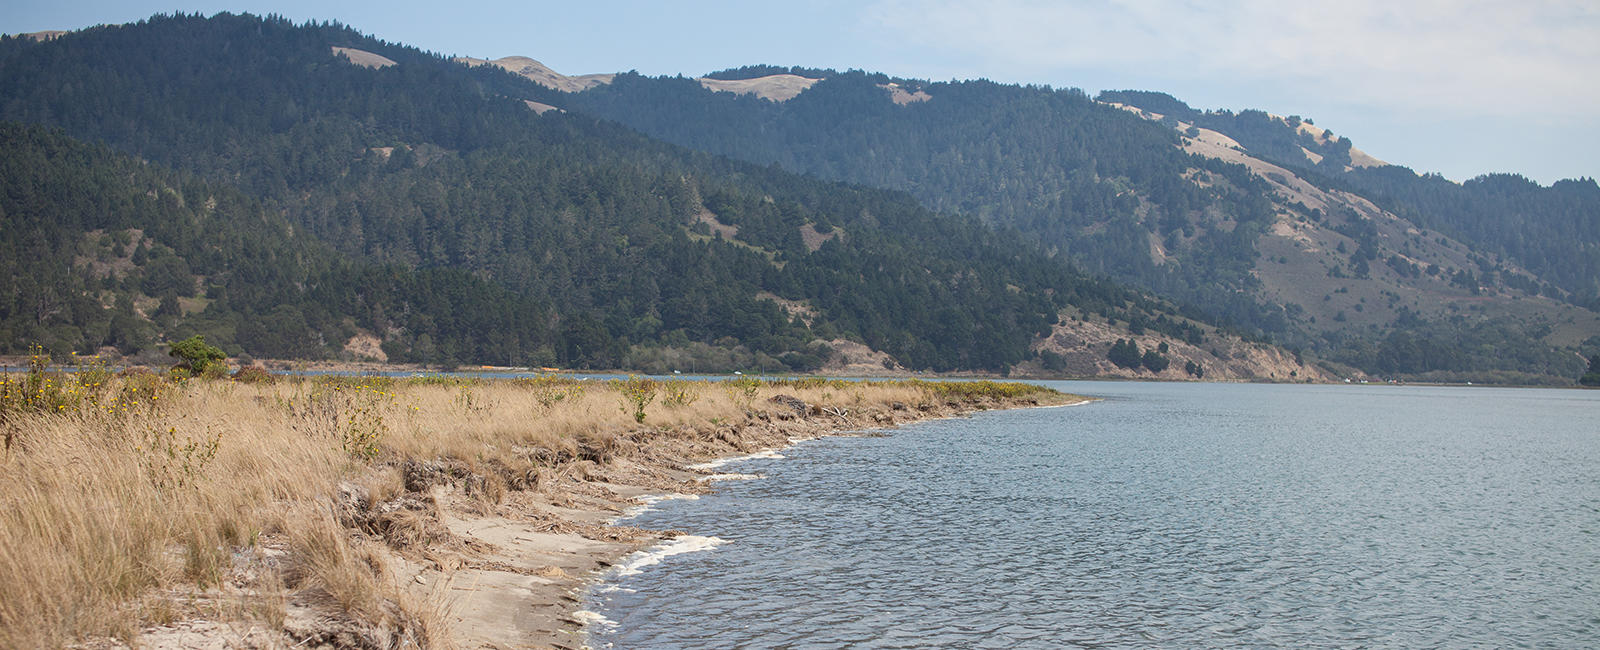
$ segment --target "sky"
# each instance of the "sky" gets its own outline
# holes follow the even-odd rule
[[[976,78],[1084,89],[1135,89],[1167,92],[1198,109],[1250,109],[1308,117],[1382,160],[1460,181],[1491,172],[1516,172],[1545,184],[1564,178],[1600,177],[1600,3],[1593,0],[1299,0],[1143,0],[828,0],[788,3],[710,1],[476,0],[472,2],[249,0],[13,0],[0,7],[0,33],[19,33],[136,21],[159,12],[278,14],[296,20],[336,20],[383,39],[441,53],[488,58],[528,55],[565,74],[636,70],[647,75],[694,75],[757,63],[871,71],[938,81]]]

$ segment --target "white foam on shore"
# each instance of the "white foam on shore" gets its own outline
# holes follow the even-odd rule
[[[760,459],[782,459],[785,457],[772,450],[765,450],[756,453],[713,460],[705,463],[687,466],[687,469],[701,471],[716,469],[730,463],[747,460]]]
[[[572,618],[583,626],[594,626],[615,627],[616,623],[603,615],[589,610],[579,610],[572,613]]]
[[[620,576],[638,575],[644,568],[661,563],[665,558],[688,553],[711,550],[725,543],[723,539],[715,537],[690,535],[683,535],[646,550],[635,552],[624,561],[614,567],[615,575]]]
[[[636,498],[645,505],[653,505],[662,501],[677,500],[697,500],[701,497],[695,494],[673,493],[665,494],[652,494],[642,495]]]
[[[670,493],[668,494],[649,494],[636,497],[639,504],[625,509],[622,513],[611,519],[609,523],[614,525],[618,522],[636,517],[653,509],[655,505],[663,501],[676,500],[696,500],[700,498],[697,494]]]
[[[697,477],[696,481],[703,482],[750,480],[762,479],[766,476],[758,474],[736,473],[720,473]]]
[[[1056,408],[1064,408],[1082,406],[1098,402],[1103,400],[1100,398],[1089,398],[1076,402],[1064,404],[1036,406],[1031,408],[1047,409]]]

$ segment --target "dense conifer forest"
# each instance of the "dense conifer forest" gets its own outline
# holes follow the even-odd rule
[[[835,179],[909,191],[933,210],[977,216],[988,223],[1029,233],[1089,270],[1137,283],[1185,304],[1204,305],[1209,314],[1264,334],[1280,333],[1289,326],[1281,311],[1248,299],[1257,284],[1248,271],[1255,257],[1254,238],[1272,218],[1262,184],[1240,166],[1190,158],[1175,147],[1179,134],[1151,127],[1121,111],[1097,104],[1079,90],[1003,85],[985,81],[925,83],[853,71],[829,76],[788,102],[776,103],[752,96],[710,92],[693,80],[620,75],[613,84],[566,97],[566,104],[629,124],[650,135],[695,148]],[[1148,256],[1150,230],[1164,234],[1188,265],[1160,265]],[[892,82],[925,89],[938,100],[900,105],[890,102],[882,86]],[[1192,165],[1214,173],[1225,182],[1206,189],[1184,178]],[[1229,215],[1227,230],[1201,227],[1196,216],[1208,211]]]
[[[0,308],[8,353],[37,341],[86,353],[108,344],[130,352],[198,332],[231,353],[275,357],[330,357],[358,330],[376,334],[392,361],[619,367],[644,348],[724,349],[738,366],[772,370],[812,370],[829,355],[817,342],[848,337],[888,352],[909,369],[1004,369],[1031,356],[1029,345],[1070,304],[1088,313],[1160,315],[1161,302],[1084,275],[1011,231],[931,212],[903,193],[827,183],[772,169],[689,152],[581,114],[534,113],[521,100],[550,97],[551,92],[490,67],[468,68],[431,54],[371,39],[343,26],[224,14],[215,17],[159,16],[136,25],[93,28],[44,43],[15,37],[0,42],[0,117],[5,120],[7,174],[5,264],[21,280]],[[334,46],[360,48],[398,63],[370,70],[331,53]],[[815,319],[787,313],[774,298],[811,305]]]

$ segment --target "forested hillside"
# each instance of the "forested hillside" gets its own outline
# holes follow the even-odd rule
[[[1600,191],[1588,178],[1543,188],[1516,177],[1487,177],[1459,185],[1375,160],[1311,121],[1253,111],[1197,111],[1162,93],[1122,91],[1091,98],[1080,91],[974,81],[937,83],[859,72],[751,66],[709,75],[726,79],[785,73],[821,79],[787,102],[713,90],[694,80],[618,75],[612,83],[550,101],[618,120],[670,142],[831,178],[908,191],[931,208],[971,215],[1036,237],[1051,250],[1088,268],[1163,294],[1209,318],[1378,373],[1461,378],[1476,372],[1505,372],[1521,381],[1541,376],[1566,377],[1579,370],[1580,354],[1600,348],[1594,289],[1600,280]]]
[[[0,306],[8,353],[34,341],[88,352],[107,344],[131,351],[196,331],[231,350],[261,356],[332,357],[358,336],[376,339],[389,360],[620,367],[668,353],[706,369],[810,370],[828,358],[827,341],[855,338],[912,369],[1006,369],[1037,354],[1030,346],[1055,323],[1062,308],[1114,318],[1187,324],[1161,302],[1083,275],[1012,230],[986,228],[973,219],[935,214],[901,193],[826,183],[773,169],[689,152],[582,114],[534,111],[524,100],[560,101],[558,94],[491,67],[469,67],[332,24],[296,25],[282,19],[226,15],[160,16],[135,25],[93,28],[44,42],[19,37],[0,40],[0,120],[59,128],[66,135],[8,125],[5,162],[28,173],[7,174],[5,262],[24,281]],[[380,55],[359,66],[335,47]],[[104,142],[122,154],[72,141]]]
[[[1052,250],[1090,270],[1135,282],[1181,302],[1203,306],[1214,316],[1266,334],[1282,332],[1289,326],[1280,310],[1251,299],[1257,284],[1249,272],[1255,256],[1254,238],[1272,222],[1264,185],[1240,166],[1190,158],[1176,147],[1180,135],[1147,125],[1076,91],[1003,85],[984,81],[925,83],[854,71],[830,75],[787,103],[707,90],[694,80],[620,75],[611,84],[568,96],[561,105],[625,122],[652,136],[700,149],[834,179],[908,191],[933,210],[972,215],[988,223],[1037,235]],[[900,104],[892,102],[884,87],[891,83],[928,93],[933,100]],[[1152,232],[1159,233],[1168,257],[1184,263],[1167,264],[1150,256]],[[1196,169],[1218,179],[1210,188],[1188,181]],[[1225,215],[1219,224],[1208,223],[1205,214]]]
[[[433,342],[431,350],[443,358],[514,359],[547,342],[545,308],[464,272],[448,269],[413,270],[343,260],[317,239],[294,235],[292,224],[238,191],[77,141],[41,126],[0,125],[0,218],[0,268],[11,280],[11,289],[0,296],[0,342],[8,353],[25,352],[34,343],[56,353],[92,353],[107,345],[132,356],[153,349],[158,339],[175,340],[200,332],[232,353],[278,357],[327,356],[362,327],[377,330],[392,327]]]

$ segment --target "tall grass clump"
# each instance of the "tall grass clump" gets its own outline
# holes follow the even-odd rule
[[[7,446],[0,465],[0,647],[61,646],[92,635],[131,639],[146,617],[140,605],[149,594],[176,587],[217,585],[226,571],[233,550],[260,536],[265,527],[264,509],[288,501],[303,501],[331,493],[337,480],[337,457],[328,446],[292,434],[270,400],[257,400],[256,388],[240,395],[228,381],[188,380],[180,384],[155,373],[134,371],[115,374],[92,367],[77,373],[51,373],[35,362],[26,373],[0,378]]]
[[[398,403],[398,395],[392,389],[392,383],[383,381],[362,382],[355,378],[319,379],[310,383],[310,390],[279,400],[291,419],[291,428],[313,438],[319,437],[332,441],[339,449],[352,456],[373,461],[378,455],[382,439],[390,430],[387,417]]]

